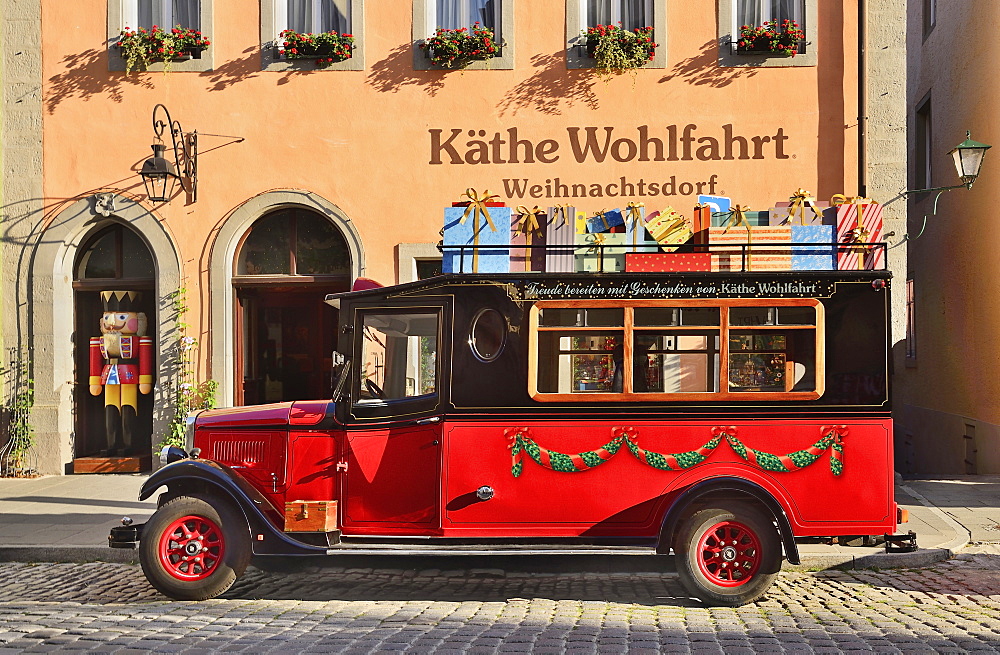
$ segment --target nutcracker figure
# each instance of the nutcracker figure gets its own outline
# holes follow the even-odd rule
[[[135,311],[140,294],[132,291],[102,291],[101,296],[104,309],[100,324],[101,336],[90,338],[90,394],[99,396],[103,389],[105,396],[105,419],[109,454],[124,455],[132,447],[137,413],[138,393],[149,394],[153,386],[153,361],[152,338],[145,336],[147,319],[144,313]]]

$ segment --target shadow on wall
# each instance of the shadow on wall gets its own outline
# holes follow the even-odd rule
[[[501,115],[515,114],[522,109],[530,109],[548,115],[560,115],[563,107],[582,103],[590,109],[597,109],[599,105],[598,97],[593,88],[598,78],[589,70],[566,70],[564,51],[549,54],[540,54],[531,56],[531,64],[535,71],[532,75],[515,86],[505,94],[498,107]]]
[[[660,78],[659,82],[663,83],[679,79],[695,86],[706,85],[717,88],[724,87],[738,80],[753,77],[758,73],[758,69],[751,67],[723,67],[719,65],[719,40],[713,39],[704,43],[699,49],[697,54],[680,61],[675,65],[672,71]]]
[[[80,53],[69,55],[63,58],[64,71],[49,78],[50,90],[44,102],[47,112],[51,114],[64,101],[75,97],[85,100],[97,95],[107,96],[114,102],[123,102],[123,88],[132,87],[151,89],[155,86],[149,76],[144,74],[109,74],[106,49],[90,49]]]
[[[373,63],[368,78],[368,83],[380,92],[396,92],[404,86],[413,85],[423,87],[427,95],[434,96],[444,85],[445,73],[439,70],[423,71],[413,71],[413,44],[408,42],[392,49],[386,58]]]

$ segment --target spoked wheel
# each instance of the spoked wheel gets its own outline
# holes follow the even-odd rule
[[[202,600],[214,597],[226,591],[245,570],[250,558],[249,534],[245,520],[227,505],[219,504],[217,508],[203,498],[182,496],[169,501],[156,511],[144,528],[139,550],[141,566],[149,582],[161,593],[178,600]]]
[[[780,568],[781,556],[780,541],[770,516],[750,505],[734,504],[728,508],[723,507],[703,509],[690,516],[680,528],[674,548],[677,559],[677,568],[682,582],[690,593],[709,604],[728,606],[739,606],[753,601],[763,595],[773,582]]]

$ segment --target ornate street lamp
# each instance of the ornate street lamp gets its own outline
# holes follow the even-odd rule
[[[173,121],[166,107],[162,104],[157,104],[153,111],[153,126],[156,142],[151,145],[153,156],[146,160],[141,167],[140,175],[143,179],[147,196],[151,202],[168,202],[173,196],[177,183],[190,195],[192,204],[197,201],[197,180],[198,136],[197,131],[185,133],[178,121]],[[164,156],[167,148],[162,139],[164,131],[169,131],[173,154],[172,162]],[[162,112],[163,117],[158,117],[158,112]]]
[[[970,189],[979,174],[986,152],[991,146],[972,140],[970,132],[967,131],[967,139],[956,147],[949,153],[953,156],[957,172],[966,187]]]
[[[970,132],[967,130],[967,139],[948,152],[953,157],[957,173],[962,182],[961,184],[949,186],[903,191],[903,195],[938,191],[942,192],[959,188],[965,188],[970,189],[978,176],[987,150],[992,146],[972,140]]]

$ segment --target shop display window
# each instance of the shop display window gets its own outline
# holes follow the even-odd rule
[[[815,300],[784,300],[776,301],[720,300],[716,301],[673,301],[669,306],[650,301],[593,301],[584,306],[575,301],[545,301],[537,303],[531,313],[532,360],[531,393],[538,400],[600,399],[605,400],[651,400],[662,397],[674,400],[771,398],[812,399],[822,394],[822,307]]]

